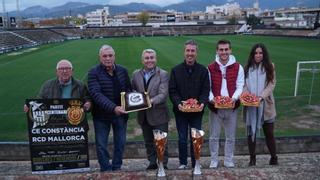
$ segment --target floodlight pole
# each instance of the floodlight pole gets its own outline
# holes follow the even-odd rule
[[[2,0],[2,1],[3,14],[5,14],[6,10],[5,5],[5,0]]]
[[[16,27],[20,28],[20,22],[21,24],[20,19],[20,7],[19,0],[16,0],[17,11],[16,20]]]
[[[6,22],[8,17],[8,15],[6,19],[5,15],[6,15],[5,0],[2,0],[3,16],[3,27],[6,28],[7,28]]]

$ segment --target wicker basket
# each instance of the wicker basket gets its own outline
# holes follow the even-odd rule
[[[242,93],[240,97],[241,104],[244,106],[249,106],[258,107],[260,105],[260,101],[258,100],[257,96],[254,95],[247,92],[246,93]],[[252,96],[253,98],[254,99],[258,101],[251,102],[245,101],[246,97],[247,96]]]
[[[260,106],[260,102],[259,101],[255,102],[249,102],[251,103],[241,100],[240,100],[242,105],[245,106],[258,107]]]
[[[180,107],[180,111],[185,112],[200,112],[204,109],[202,108],[186,108],[182,107],[181,109]]]
[[[220,109],[233,109],[234,107],[234,103],[230,104],[218,104],[216,103],[214,104],[215,108]]]

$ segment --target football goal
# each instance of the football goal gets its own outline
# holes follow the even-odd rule
[[[171,36],[171,31],[170,30],[166,30],[160,29],[162,30],[153,30],[152,32],[152,36]]]
[[[296,76],[295,81],[295,85],[294,96],[296,97],[298,94],[299,86],[304,88],[304,94],[309,93],[309,105],[311,101],[314,88],[314,86],[318,84],[319,79],[318,75],[320,72],[320,61],[298,61],[297,63]]]

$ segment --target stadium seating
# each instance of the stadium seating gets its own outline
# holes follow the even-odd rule
[[[221,34],[234,34],[242,25],[181,25],[179,26],[165,26],[155,27],[147,26],[107,27],[93,27],[81,29],[79,28],[67,27],[59,28],[59,27],[44,29],[17,29],[9,31],[0,31],[0,36],[1,40],[0,45],[0,53],[2,53],[33,45],[63,41],[67,39],[79,39],[115,37],[130,36],[128,37],[141,36],[166,36],[189,35],[198,35]],[[254,29],[252,32],[257,35],[286,36],[313,37],[320,37],[320,29],[315,30],[299,29]]]
[[[82,34],[82,30],[78,28],[54,28],[50,30],[54,32],[55,32],[64,36],[68,38],[66,39],[77,39],[82,37],[83,36]]]
[[[4,31],[0,32],[0,40],[1,38],[0,45],[0,53],[3,53],[12,51],[17,50],[22,48],[31,46],[35,45],[35,43],[29,40],[25,39],[22,37],[18,36],[11,32]]]
[[[17,50],[23,48],[29,47],[41,44],[64,41],[65,37],[62,35],[52,31],[48,29],[26,29],[28,30],[23,29],[23,30],[1,31],[0,34],[0,53],[4,53]]]
[[[240,25],[214,25],[210,26],[194,25],[187,26],[164,26],[155,28],[148,26],[144,27],[140,26],[136,27],[101,27],[81,29],[77,28],[60,28],[62,29],[57,28],[51,29],[58,33],[62,34],[67,37],[95,38],[111,37],[128,36],[147,36],[180,35],[188,35],[211,34],[233,34],[235,30],[240,28]]]
[[[64,36],[61,35],[57,33],[51,31],[47,29],[37,29],[33,30],[18,30],[12,31],[20,35],[38,43],[38,44],[42,44],[56,42],[60,42],[64,40]]]

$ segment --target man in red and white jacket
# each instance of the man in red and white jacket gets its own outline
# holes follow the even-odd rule
[[[221,40],[217,42],[216,52],[217,54],[213,63],[209,64],[208,69],[209,73],[210,85],[211,87],[209,96],[210,108],[209,116],[210,126],[210,140],[209,138],[211,159],[210,168],[218,168],[219,136],[220,138],[221,125],[223,124],[224,129],[225,133],[225,151],[224,166],[231,168],[235,166],[233,160],[234,149],[235,143],[236,125],[237,115],[237,109],[239,106],[239,98],[242,92],[244,84],[244,72],[242,66],[238,63],[233,55],[231,55],[232,51],[231,46],[231,42],[227,40]],[[217,109],[213,107],[214,101],[214,97],[218,96],[226,96],[230,97],[235,105],[234,109]]]

